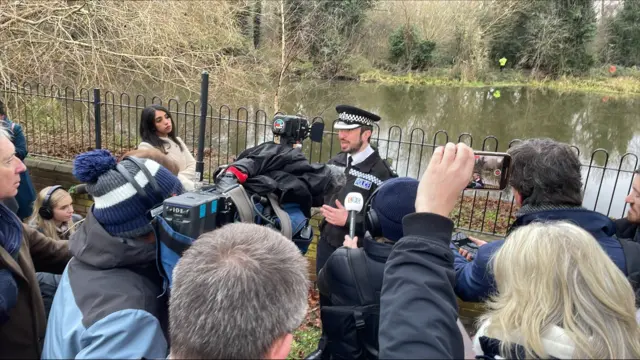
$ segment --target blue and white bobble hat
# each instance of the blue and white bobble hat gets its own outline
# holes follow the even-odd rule
[[[94,216],[107,232],[113,236],[125,238],[135,238],[147,234],[153,230],[147,214],[154,204],[160,204],[164,199],[183,193],[183,188],[179,180],[170,171],[151,159],[138,159],[155,179],[160,189],[160,194],[155,194],[151,185],[145,175],[136,164],[129,160],[123,160],[119,163],[126,169],[145,192],[150,199],[145,199],[138,193],[133,185],[116,169],[117,160],[108,150],[93,150],[77,156],[74,161],[73,175],[80,181],[86,183],[87,192],[93,197],[94,201],[92,212]]]

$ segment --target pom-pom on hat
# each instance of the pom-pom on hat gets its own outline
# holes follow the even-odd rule
[[[334,129],[341,130],[345,130],[354,129],[363,126],[372,126],[380,120],[380,116],[358,108],[353,106],[345,105],[339,105],[335,108],[338,114],[338,119],[334,126]]]
[[[408,177],[399,177],[385,181],[372,199],[371,208],[376,211],[382,234],[385,238],[394,242],[402,238],[403,234],[402,220],[404,216],[415,212],[415,204],[419,182],[415,179]]]
[[[125,159],[120,162],[142,189],[146,192],[148,199],[138,193],[134,186],[116,169],[117,161],[108,150],[93,150],[77,156],[74,161],[73,175],[79,180],[86,183],[87,192],[94,198],[94,205],[91,211],[96,219],[108,233],[114,236],[126,238],[135,238],[147,234],[153,230],[148,217],[148,212],[153,206],[161,203],[165,199],[172,196],[181,194],[183,190],[181,183],[170,171],[151,159],[139,159],[139,161],[155,179],[160,190],[157,194],[144,173],[133,161]]]

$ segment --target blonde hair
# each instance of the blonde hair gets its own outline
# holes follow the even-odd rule
[[[487,304],[490,310],[479,321],[489,321],[486,335],[502,341],[500,352],[504,356],[510,356],[512,346],[517,343],[525,348],[527,358],[548,358],[541,337],[555,325],[564,329],[573,341],[575,348],[572,358],[640,358],[640,329],[635,317],[635,295],[629,282],[593,237],[580,227],[564,222],[549,223],[535,223],[521,228],[511,234],[492,260],[493,270],[498,292]],[[514,334],[519,334],[521,342],[514,340]]]
[[[40,192],[39,192],[34,204],[33,213],[29,220],[29,223],[35,225],[47,237],[57,240],[61,240],[54,220],[47,220],[41,217],[39,213],[39,210],[42,206],[47,193],[52,187],[44,187]],[[51,210],[55,209],[58,204],[65,198],[71,196],[65,189],[58,189],[52,193],[49,203]],[[70,219],[67,223],[69,236],[75,231],[74,226],[73,219]]]

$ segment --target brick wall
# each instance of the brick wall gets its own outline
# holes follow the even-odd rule
[[[75,185],[80,183],[72,174],[72,163],[69,161],[62,161],[45,158],[33,157],[30,156],[24,161],[30,174],[32,181],[37,192],[48,186],[56,185],[60,185],[68,191]],[[71,192],[75,212],[81,215],[85,216],[92,203],[91,199],[85,194],[79,195]]]

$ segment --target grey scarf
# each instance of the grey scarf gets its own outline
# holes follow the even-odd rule
[[[549,204],[547,205],[539,205],[535,206],[527,205],[523,205],[516,213],[516,217],[519,217],[528,214],[545,211],[562,210],[576,209],[584,210],[588,210],[582,206],[568,205],[559,205]]]

